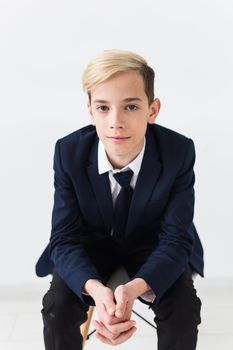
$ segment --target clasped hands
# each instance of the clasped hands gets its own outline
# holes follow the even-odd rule
[[[129,339],[135,332],[137,328],[135,327],[136,323],[135,321],[131,319],[133,304],[136,298],[150,288],[144,280],[140,278],[137,278],[123,285],[119,285],[114,292],[109,288],[103,285],[100,281],[94,280],[88,280],[85,285],[85,290],[91,295],[95,302],[99,319],[92,321],[96,329],[96,337],[104,343],[111,345],[118,345]]]

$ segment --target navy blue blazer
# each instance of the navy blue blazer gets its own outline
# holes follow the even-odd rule
[[[88,279],[98,279],[105,281],[114,268],[123,264],[132,278],[141,277],[152,287],[158,301],[166,291],[179,277],[189,263],[196,272],[203,276],[203,249],[193,222],[194,206],[194,185],[195,177],[193,169],[195,160],[195,152],[193,140],[158,124],[148,125],[146,135],[146,146],[141,168],[133,194],[124,241],[119,245],[114,242],[110,234],[112,229],[113,209],[108,173],[99,175],[97,158],[98,138],[95,128],[91,125],[82,128],[58,140],[55,145],[54,164],[54,205],[52,213],[52,225],[50,242],[36,264],[36,272],[38,276],[47,276],[55,268],[66,283],[83,301],[87,302],[82,293],[83,286]]]

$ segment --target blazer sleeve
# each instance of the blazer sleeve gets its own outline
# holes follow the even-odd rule
[[[72,182],[69,176],[63,169],[60,151],[60,140],[58,140],[55,145],[54,162],[54,185],[55,189],[54,196],[54,204],[52,214],[52,227],[50,241],[50,257],[52,260],[58,273],[66,283],[84,302],[93,304],[91,297],[87,297],[82,294],[82,292],[84,285],[87,280],[92,278],[101,280],[100,276],[82,246],[80,239],[84,229],[82,217],[78,202]]]
[[[164,214],[162,218],[161,230],[159,236],[159,243],[147,260],[140,268],[135,277],[143,278],[149,284],[156,296],[156,301],[159,301],[168,288],[177,280],[184,271],[186,267],[193,249],[194,240],[193,231],[191,227],[193,221],[194,209],[194,187],[195,177],[193,168],[195,161],[195,150],[193,141],[188,139],[184,159],[175,179]]]

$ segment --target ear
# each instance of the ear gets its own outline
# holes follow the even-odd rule
[[[157,97],[151,104],[149,107],[148,123],[150,124],[154,124],[156,118],[159,113],[161,105],[160,101]]]
[[[92,125],[96,126],[95,125],[94,118],[91,105],[91,101],[89,100],[87,104],[88,112],[89,116],[91,120]]]

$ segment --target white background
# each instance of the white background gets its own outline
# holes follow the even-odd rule
[[[39,281],[34,272],[34,264],[47,243],[50,235],[53,198],[53,154],[56,140],[89,123],[86,107],[87,98],[82,90],[81,81],[82,72],[91,58],[103,50],[115,48],[131,50],[141,54],[156,71],[155,94],[161,99],[162,107],[157,122],[186,135],[194,140],[196,148],[196,194],[195,223],[205,249],[205,274],[210,277],[233,276],[232,201],[232,167],[232,141],[233,43],[233,2],[229,0],[161,0],[157,1],[109,0],[88,1],[54,0],[0,0],[0,206],[0,285],[29,283]]]

